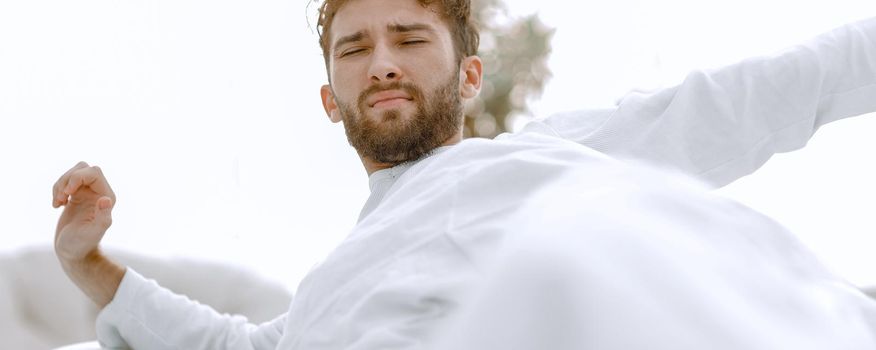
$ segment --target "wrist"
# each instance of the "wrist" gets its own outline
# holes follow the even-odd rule
[[[96,304],[102,308],[112,300],[125,274],[125,267],[114,262],[107,257],[99,250],[96,249],[80,258],[62,257],[59,253],[59,259],[63,269],[69,278]]]

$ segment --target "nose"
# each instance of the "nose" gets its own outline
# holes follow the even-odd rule
[[[397,59],[390,49],[377,47],[373,50],[371,64],[368,73],[372,83],[382,83],[396,81],[400,80],[403,76],[402,71],[397,63]]]

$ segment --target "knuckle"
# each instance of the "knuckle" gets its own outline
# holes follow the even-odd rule
[[[74,174],[71,174],[66,183],[61,186],[64,186],[60,189],[65,190],[72,189],[74,190],[79,187],[81,180],[81,174],[76,173],[72,173]]]

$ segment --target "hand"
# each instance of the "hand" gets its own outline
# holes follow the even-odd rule
[[[91,254],[96,253],[98,246],[106,231],[112,223],[111,214],[116,198],[101,170],[96,166],[90,166],[84,162],[80,162],[60,177],[53,187],[53,207],[57,208],[61,206],[65,207],[58,222],[55,238],[55,250],[62,263],[68,263],[82,261]]]
[[[112,222],[111,212],[116,200],[115,196],[99,167],[93,167],[84,162],[80,162],[60,177],[53,187],[53,207],[57,208],[61,206],[65,208],[58,222],[55,238],[55,250],[64,271],[77,286],[101,308],[108,304],[113,298],[125,274],[125,268],[102,255],[97,247]]]

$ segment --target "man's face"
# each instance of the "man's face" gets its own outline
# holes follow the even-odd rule
[[[343,120],[349,142],[363,156],[382,163],[396,163],[414,159],[460,135],[463,115],[460,88],[464,79],[454,55],[453,44],[447,24],[430,8],[424,8],[416,0],[352,0],[343,6],[335,16],[330,34],[330,46],[331,97],[338,108],[329,114],[334,121]]]

